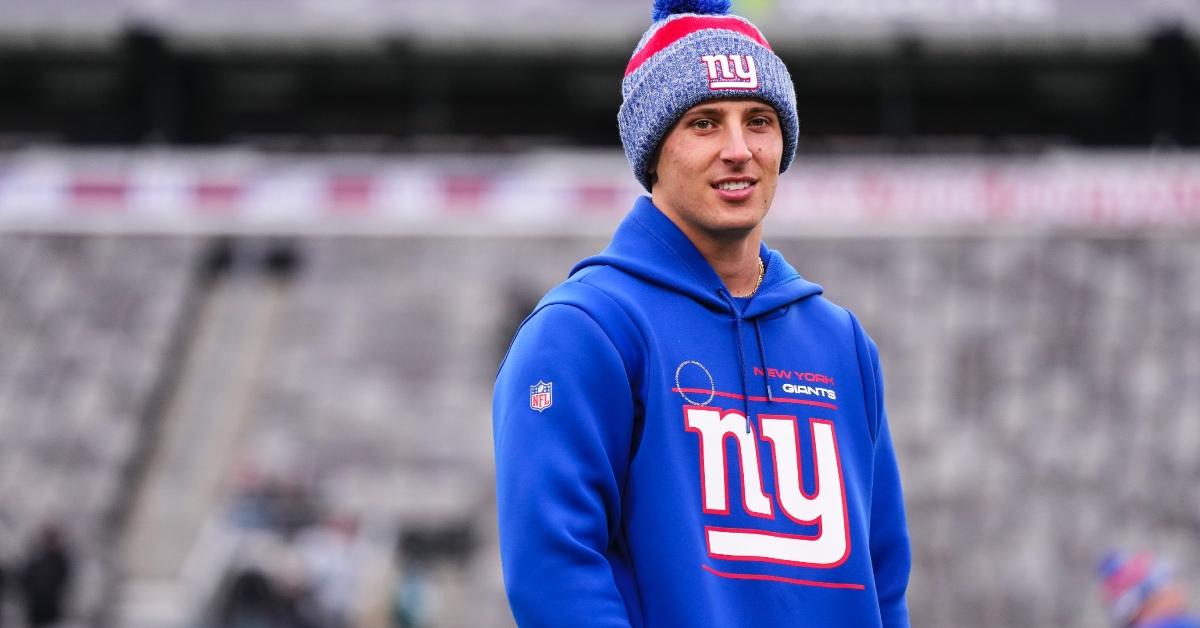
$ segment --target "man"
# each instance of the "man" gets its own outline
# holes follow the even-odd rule
[[[626,71],[619,121],[623,145],[637,178],[652,196],[639,198],[603,253],[579,262],[568,280],[548,293],[519,330],[498,375],[493,403],[499,526],[504,577],[513,613],[520,626],[715,626],[908,626],[905,592],[911,562],[898,471],[888,428],[876,348],[851,314],[821,297],[822,288],[801,278],[780,254],[761,244],[762,221],[774,197],[777,179],[794,157],[798,128],[794,90],[787,70],[752,23],[727,13],[729,4],[688,2],[685,7],[659,6]]]
[[[4,556],[0,553],[0,627],[4,626],[4,618],[6,611],[5,597],[7,582],[7,574],[5,564],[3,560]]]
[[[55,523],[45,523],[41,529],[20,575],[27,625],[33,628],[57,624],[65,618],[66,603],[72,574],[72,559],[61,529]]]
[[[1148,553],[1112,552],[1103,559],[1099,567],[1103,598],[1113,625],[1122,628],[1200,628],[1200,620],[1188,612],[1186,595],[1183,588],[1176,580],[1172,569],[1165,564],[1157,561]]]

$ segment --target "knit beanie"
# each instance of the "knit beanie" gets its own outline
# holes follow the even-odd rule
[[[1114,551],[1105,556],[1098,569],[1101,582],[1102,594],[1110,619],[1114,625],[1122,627],[1130,625],[1145,604],[1156,591],[1173,580],[1173,574],[1170,568],[1163,563],[1155,561],[1149,553],[1133,553]]]
[[[722,98],[751,98],[761,100],[773,106],[780,119],[784,144],[779,172],[785,172],[793,159],[797,145],[798,125],[794,87],[788,70],[757,28],[745,18],[729,14],[730,0],[654,0],[653,24],[637,44],[622,81],[623,102],[618,113],[620,135],[627,158],[637,179],[648,192],[652,189],[648,169],[663,138],[683,113],[700,102]]]

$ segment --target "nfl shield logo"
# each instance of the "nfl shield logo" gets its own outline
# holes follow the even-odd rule
[[[552,405],[552,383],[543,382],[539,380],[537,384],[530,387],[530,408],[536,411],[541,412],[548,408]]]

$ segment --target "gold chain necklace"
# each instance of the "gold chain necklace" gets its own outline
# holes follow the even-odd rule
[[[762,286],[762,277],[767,274],[767,265],[762,263],[762,256],[758,260],[758,281],[754,282],[754,289],[745,297],[754,297],[755,293],[758,292],[758,286]]]
[[[765,275],[765,265],[761,257],[758,257],[759,273],[755,286],[744,298],[748,298],[754,296],[761,285]]]

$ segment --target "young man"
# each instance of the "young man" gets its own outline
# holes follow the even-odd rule
[[[704,15],[661,6],[627,68],[619,117],[622,140],[635,174],[652,196],[639,198],[604,252],[578,263],[568,280],[548,293],[520,329],[498,374],[493,403],[502,563],[511,606],[519,626],[705,627],[774,626],[908,626],[905,592],[911,562],[899,477],[885,413],[876,347],[849,312],[820,297],[822,288],[801,278],[778,253],[761,244],[762,220],[770,207],[778,178],[794,157],[798,127],[793,86],[786,69],[752,23],[727,13],[728,2]]]

